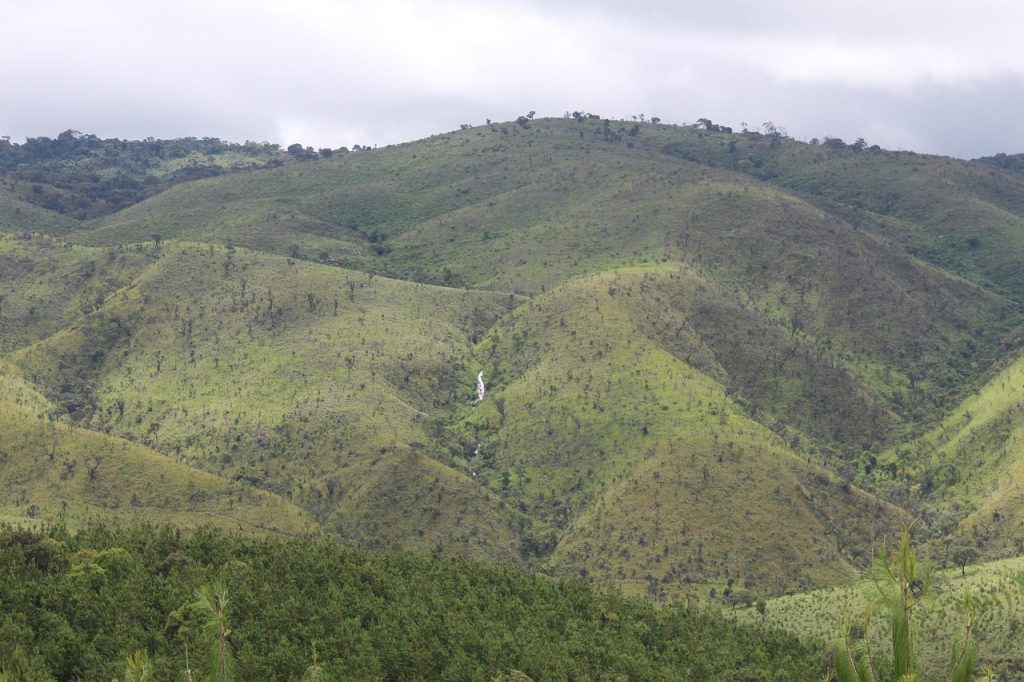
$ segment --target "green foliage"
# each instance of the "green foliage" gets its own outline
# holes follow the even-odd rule
[[[202,637],[207,640],[209,651],[208,673],[207,678],[215,682],[228,682],[234,677],[234,657],[229,639],[231,632],[228,624],[227,613],[228,598],[225,587],[219,581],[199,587],[196,591],[195,600],[190,606],[199,613],[201,619]]]
[[[863,641],[853,645],[849,628],[845,631],[843,639],[834,646],[834,653],[838,682],[875,682],[879,679],[894,679],[898,682],[915,682],[922,679],[918,662],[919,654],[916,644],[919,628],[914,616],[918,607],[932,593],[932,569],[926,562],[919,562],[916,551],[910,545],[910,527],[903,530],[898,548],[891,551],[887,549],[877,557],[870,572],[872,582],[878,593],[878,599],[868,608],[865,618]],[[965,598],[962,610],[964,621],[962,632],[951,648],[952,659],[946,682],[972,682],[977,648],[973,638],[973,630],[977,617],[977,610],[969,592]],[[866,634],[870,630],[872,611],[878,607],[888,614],[892,656],[891,674],[881,675],[878,671],[878,662],[873,658]]]
[[[139,650],[130,655],[127,660],[125,666],[124,678],[125,682],[149,682],[152,678],[153,674],[152,665],[147,652],[143,650]]]
[[[500,565],[433,556],[351,550],[324,539],[261,539],[204,528],[188,536],[170,528],[90,526],[76,533],[53,526],[35,534],[0,528],[0,638],[0,668],[16,671],[33,664],[39,676],[16,679],[112,679],[126,673],[125,659],[133,653],[134,676],[139,674],[147,651],[154,681],[173,680],[186,668],[185,653],[212,644],[234,652],[235,680],[310,678],[310,643],[316,641],[313,665],[321,679],[431,680],[436,679],[651,679],[809,679],[819,671],[819,657],[791,637],[761,626],[741,625],[717,613],[655,606],[597,590],[578,580],[553,580]],[[26,550],[47,540],[59,543],[72,555],[103,555],[114,548],[127,554],[126,570],[93,585],[76,579],[66,564],[41,567]],[[172,554],[187,557],[187,562],[166,562]],[[218,678],[220,652],[210,671]]]
[[[238,144],[224,142],[216,138],[132,141],[116,139],[101,139],[94,135],[68,130],[53,139],[45,137],[28,138],[23,144],[0,142],[0,178],[22,200],[50,211],[79,219],[88,219],[113,212],[160,192],[178,183],[216,176],[234,170],[258,168],[282,163],[278,145],[252,143]],[[53,220],[50,227],[61,226],[61,221]],[[18,225],[22,230],[30,226]]]

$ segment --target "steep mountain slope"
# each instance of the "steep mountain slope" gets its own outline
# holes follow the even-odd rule
[[[450,552],[583,573],[666,597],[679,591],[773,593],[849,579],[880,533],[904,522],[907,509],[927,512],[938,542],[971,534],[986,552],[1009,551],[1016,533],[995,533],[1017,523],[1016,375],[1006,376],[1024,321],[1017,263],[1024,254],[1024,177],[979,164],[837,144],[808,145],[778,136],[582,119],[473,128],[398,146],[181,183],[118,212],[81,224],[69,241],[0,239],[0,349],[75,426],[124,436],[176,460],[277,493],[310,513],[322,527],[363,544]],[[472,383],[481,369],[488,394],[474,404]]]
[[[38,235],[0,235],[0,352],[9,352],[38,341],[68,326],[102,304],[105,299],[138,276],[153,260],[152,250],[118,247],[99,249],[77,247],[57,239]]]
[[[274,495],[191,468],[134,443],[54,421],[47,416],[53,407],[9,366],[0,365],[0,519],[13,520],[65,518],[74,525],[90,520],[141,519],[190,527],[207,524],[260,533],[301,533],[313,530],[312,520],[295,506]]]
[[[448,450],[433,440],[433,425],[452,402],[471,400],[470,376],[462,361],[472,340],[515,301],[506,294],[445,289],[408,283],[237,249],[190,244],[149,245],[158,260],[139,277],[77,323],[12,355],[15,361],[83,424],[129,437],[202,468],[274,491],[305,507],[329,528],[373,546],[393,544],[518,560],[522,524],[514,514],[465,475],[442,464]]]
[[[892,488],[891,496],[900,495],[930,511],[939,525],[936,531],[952,532],[951,539],[960,544],[975,547],[984,554],[998,557],[1024,553],[1024,358],[1017,351],[1014,358],[985,385],[968,397],[938,425],[920,437],[883,453],[877,460],[867,462],[868,468],[886,486]]]
[[[658,133],[647,136],[647,144],[666,143],[665,152],[715,167],[734,169],[795,192],[864,229],[885,237],[917,256],[1017,300],[1024,300],[1024,279],[1017,265],[1024,254],[1024,175],[981,163],[843,144],[841,140],[827,140],[822,145],[803,144],[787,138],[756,133],[736,134],[689,130],[680,135]]]
[[[899,511],[839,482],[821,468],[794,455],[783,440],[745,414],[727,394],[725,387],[697,366],[728,381],[730,362],[720,365],[700,334],[707,331],[698,315],[691,326],[685,312],[676,312],[673,334],[657,335],[645,316],[645,298],[667,297],[661,308],[686,307],[687,301],[667,298],[690,286],[694,308],[705,303],[693,290],[700,278],[675,265],[619,271],[573,282],[518,308],[495,326],[478,350],[490,384],[485,399],[465,419],[467,434],[480,443],[468,461],[486,483],[525,511],[560,529],[552,565],[628,583],[641,583],[654,594],[690,585],[729,584],[742,579],[749,588],[773,592],[852,577],[851,558],[864,555],[880,530],[900,522]],[[685,280],[675,291],[658,285]]]
[[[151,235],[221,241],[330,261],[420,281],[538,293],[575,275],[596,273],[616,266],[669,260],[683,262],[738,298],[744,307],[760,311],[852,371],[899,421],[922,421],[960,395],[978,365],[985,366],[999,353],[999,338],[1021,321],[1021,312],[1012,302],[916,260],[897,246],[782,190],[740,173],[709,168],[672,153],[673,140],[701,139],[694,130],[649,125],[627,143],[607,137],[600,125],[548,120],[522,127],[475,129],[381,150],[283,168],[182,185],[77,232],[75,238],[92,244],[147,240]],[[837,438],[839,449],[857,453],[894,432],[884,426],[857,439]]]
[[[812,440],[798,429],[781,426],[786,442],[747,416],[725,393],[752,394],[751,403],[822,436],[813,414],[801,414],[805,392],[869,416],[861,426],[834,424],[863,438],[894,418],[846,372],[805,342],[796,343],[769,317],[746,308],[686,266],[667,264],[613,272],[575,281],[523,306],[514,295],[411,284],[234,248],[168,243],[145,246],[153,264],[76,323],[13,354],[13,359],[82,424],[121,434],[200,467],[274,491],[303,506],[328,528],[364,544],[430,549],[516,561],[522,556],[577,570],[637,584],[650,575],[674,591],[690,583],[715,585],[743,575],[751,589],[770,591],[827,583],[853,575],[849,562],[864,556],[877,533],[899,520],[900,512],[851,489],[788,450],[786,443]],[[741,357],[726,340],[757,334],[766,341],[762,351],[777,364],[775,382],[765,389],[753,370],[762,357]],[[470,410],[474,367],[483,367],[493,393]],[[753,551],[749,538],[765,531],[773,548]],[[471,410],[454,432],[444,428],[450,414]],[[665,521],[650,516],[652,504],[665,509]]]

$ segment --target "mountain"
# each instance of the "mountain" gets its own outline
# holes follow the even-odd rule
[[[1014,373],[1024,317],[1019,264],[1024,244],[1024,175],[990,165],[840,143],[807,144],[776,135],[576,117],[481,126],[387,148],[281,161],[168,184],[122,208],[84,215],[56,205],[35,222],[12,225],[0,244],[0,348],[13,370],[53,405],[43,411],[67,427],[129,442],[217,480],[260,489],[305,511],[321,529],[365,546],[437,551],[577,574],[664,598],[775,594],[850,580],[884,534],[922,513],[935,545],[972,538],[986,557],[1016,553],[1017,524],[1015,410],[1024,389]],[[0,196],[5,207],[26,203],[16,192]],[[485,398],[474,399],[480,371]]]
[[[0,365],[0,494],[0,519],[8,521],[20,519],[45,520],[64,519],[76,526],[88,521],[147,520],[187,527],[211,525],[263,534],[271,533],[294,534],[310,532],[314,526],[311,519],[297,507],[272,494],[193,469],[166,456],[129,441],[53,420],[53,406],[8,366]]]

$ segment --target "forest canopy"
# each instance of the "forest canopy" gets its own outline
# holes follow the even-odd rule
[[[199,589],[216,582],[227,595],[228,640],[234,653],[236,680],[298,679],[311,664],[314,642],[323,679],[481,680],[518,670],[535,679],[631,679],[773,680],[812,679],[821,661],[791,636],[754,625],[738,625],[721,615],[679,607],[664,607],[600,591],[578,580],[554,580],[509,567],[438,556],[352,550],[324,538],[262,539],[204,528],[188,536],[168,527],[110,527],[95,525],[74,533],[59,525],[35,532],[5,526],[0,531],[0,669],[29,680],[120,678],[129,656],[138,651],[149,656],[156,680],[174,680],[185,670],[187,645],[193,672],[206,669],[201,617],[192,607]]]

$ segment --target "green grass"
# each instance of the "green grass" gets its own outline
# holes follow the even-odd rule
[[[251,532],[295,534],[312,530],[311,519],[296,507],[272,494],[193,469],[137,444],[52,420],[52,406],[11,368],[0,363],[0,517],[31,523],[64,518],[73,527],[93,521],[137,520],[172,523],[185,528],[208,524]]]
[[[472,386],[461,379],[471,339],[516,301],[505,294],[446,289],[409,283],[237,249],[170,243],[162,245],[159,260],[134,282],[75,325],[16,353],[13,358],[84,425],[129,437],[191,465],[266,488],[304,507],[329,529],[371,545],[399,545],[517,559],[521,524],[514,513],[463,473],[449,468],[447,445],[434,439],[435,425],[452,403],[471,400]]]
[[[917,613],[918,632],[917,647],[925,672],[934,676],[946,670],[952,646],[962,627],[962,604],[965,593],[972,594],[978,609],[978,618],[974,633],[978,646],[978,662],[992,664],[1000,674],[999,679],[1018,679],[1024,671],[1024,655],[1020,644],[1024,637],[1024,557],[969,566],[963,576],[958,568],[938,572],[938,594],[922,603]],[[832,641],[840,636],[841,621],[846,618],[863,624],[864,607],[878,595],[873,583],[865,580],[849,586],[838,587],[768,600],[764,619],[752,609],[740,618],[746,621],[761,621],[770,626],[781,628],[798,636],[807,643]],[[885,618],[876,618],[870,633],[873,651],[884,652],[891,648]]]
[[[822,469],[796,456],[782,439],[752,419],[727,396],[725,387],[684,360],[699,364],[700,337],[692,332],[693,354],[678,347],[673,355],[637,325],[645,296],[658,297],[660,280],[690,275],[667,264],[656,268],[625,270],[576,281],[523,305],[496,325],[477,352],[489,389],[486,399],[467,414],[463,428],[475,454],[467,454],[467,466],[509,501],[558,530],[552,565],[667,597],[698,586],[724,585],[731,578],[766,593],[838,581],[853,575],[850,562],[863,555],[878,531],[899,518],[897,511],[852,488],[842,493],[839,484]]]

